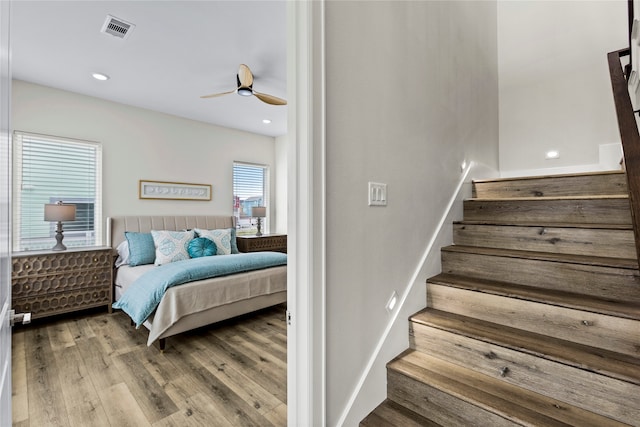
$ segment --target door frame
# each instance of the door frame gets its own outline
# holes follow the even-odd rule
[[[288,426],[326,426],[325,320],[325,111],[324,0],[311,1],[288,1],[287,76],[288,97],[291,101],[288,112],[288,242],[288,315],[290,319],[288,329],[288,400]]]
[[[11,79],[9,38],[10,34],[10,1],[0,1],[0,175],[0,283],[2,299],[0,301],[0,425],[11,425],[12,421],[11,338],[10,313],[11,305],[11,285],[10,281],[11,265],[11,170],[10,117],[10,97]]]

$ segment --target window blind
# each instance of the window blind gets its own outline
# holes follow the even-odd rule
[[[267,214],[269,201],[268,188],[268,166],[238,162],[234,162],[233,167],[233,210],[238,230],[238,235],[247,234],[255,234],[257,229],[255,221],[251,216],[251,208],[255,206],[267,206]],[[269,221],[265,219],[262,223],[263,225],[262,229],[264,233],[268,233],[268,225]]]
[[[14,250],[30,250],[47,249],[55,245],[55,230],[56,224],[44,221],[44,204],[62,202],[76,205],[76,220],[63,222],[64,244],[69,247],[78,246],[102,245],[102,149],[99,143],[15,131],[14,135],[13,174],[13,219],[14,225],[13,242]]]

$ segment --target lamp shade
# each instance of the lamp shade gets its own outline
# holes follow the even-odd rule
[[[255,206],[251,208],[251,216],[261,218],[266,217],[266,207],[262,206]]]
[[[56,204],[45,204],[44,219],[46,221],[56,222],[61,221],[74,221],[76,213],[76,205],[65,205],[60,202]]]

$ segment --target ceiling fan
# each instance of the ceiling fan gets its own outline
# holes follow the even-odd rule
[[[201,98],[210,98],[222,96],[236,92],[238,94],[242,96],[249,96],[253,95],[265,103],[273,105],[286,105],[287,101],[272,95],[256,92],[253,88],[253,76],[248,66],[244,64],[241,64],[237,74],[237,88],[231,91],[201,96]]]

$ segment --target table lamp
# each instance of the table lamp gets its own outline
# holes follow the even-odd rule
[[[251,208],[251,216],[255,218],[257,218],[257,229],[256,236],[262,236],[261,227],[261,222],[262,218],[266,217],[266,207],[262,206],[255,206]]]
[[[57,244],[51,249],[55,251],[62,251],[67,249],[65,245],[62,243],[63,237],[63,232],[62,221],[74,221],[76,213],[76,205],[65,205],[61,200],[54,204],[45,204],[44,217],[44,221],[57,222],[56,231],[56,238]]]

